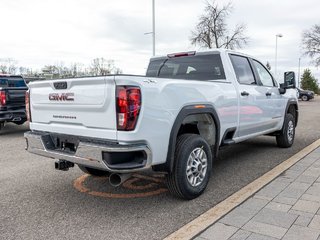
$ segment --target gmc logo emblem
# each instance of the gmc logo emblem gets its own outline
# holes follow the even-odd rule
[[[52,101],[74,101],[74,93],[60,93],[62,94],[56,93],[52,93],[50,94],[49,95],[49,100]]]

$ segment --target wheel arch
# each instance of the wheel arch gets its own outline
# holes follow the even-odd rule
[[[153,166],[153,170],[158,171],[171,172],[173,169],[175,159],[174,159],[176,144],[177,139],[179,135],[186,133],[193,133],[198,134],[205,138],[208,142],[213,152],[213,158],[217,158],[220,142],[220,123],[219,118],[217,112],[213,106],[208,104],[195,105],[190,105],[183,107],[177,116],[171,129],[169,142],[167,155],[165,163],[159,165]],[[215,139],[211,139],[212,136]]]
[[[297,99],[290,99],[287,104],[285,114],[290,113],[294,116],[295,120],[295,125],[296,127],[298,123],[299,113],[298,104],[296,100]]]

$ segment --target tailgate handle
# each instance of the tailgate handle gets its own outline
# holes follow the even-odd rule
[[[67,82],[63,81],[65,82],[55,82],[54,85],[55,89],[67,89]]]

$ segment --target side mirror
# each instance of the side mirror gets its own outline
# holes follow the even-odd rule
[[[287,89],[296,88],[296,84],[295,73],[291,71],[289,72],[285,72],[284,75],[284,88]]]

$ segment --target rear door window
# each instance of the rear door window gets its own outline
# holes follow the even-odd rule
[[[230,55],[231,60],[237,79],[240,84],[247,84],[249,85],[256,84],[256,80],[255,80],[253,72],[250,64],[248,58],[242,56],[236,55]]]
[[[147,77],[170,78],[176,79],[199,80],[218,80],[225,79],[225,74],[222,63],[221,59],[220,54],[208,54],[206,55],[200,55],[179,57],[158,59],[152,60],[149,65],[146,75]]]

